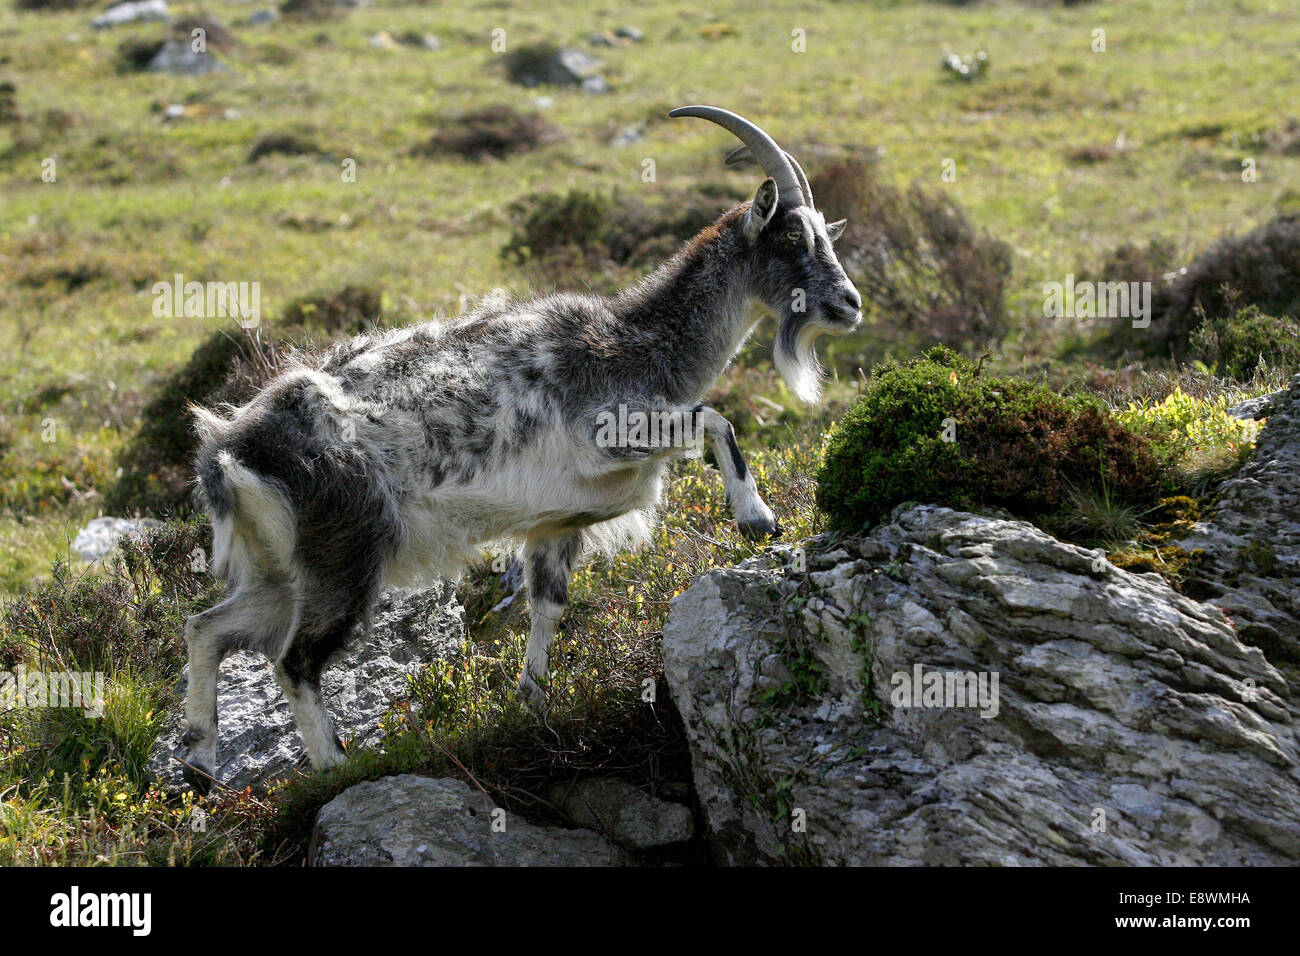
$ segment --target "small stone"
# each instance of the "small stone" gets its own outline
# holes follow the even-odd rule
[[[619,148],[627,146],[641,140],[645,134],[641,126],[633,125],[623,127],[609,142],[612,147]]]
[[[689,807],[650,796],[625,781],[615,778],[587,778],[570,785],[558,785],[550,790],[549,797],[574,824],[605,834],[616,843],[634,850],[642,850],[687,841],[693,836],[694,830],[692,815]]]
[[[225,68],[212,52],[201,52],[194,50],[189,38],[167,40],[146,67],[149,72],[162,72],[187,76],[197,76],[220,72],[225,72]]]
[[[163,0],[138,0],[138,2],[119,3],[110,7],[92,21],[91,25],[93,29],[102,30],[136,22],[144,22],[170,19],[167,3]]]
[[[72,546],[74,552],[83,560],[90,562],[101,560],[113,552],[124,537],[142,535],[147,529],[161,526],[162,522],[153,518],[129,519],[110,517],[99,517],[90,521],[75,537]]]
[[[425,866],[605,866],[626,864],[629,860],[623,852],[593,831],[534,825],[513,812],[500,817],[501,811],[482,792],[452,777],[435,779],[407,774],[356,784],[326,804],[317,816],[308,855],[309,865],[354,867]],[[497,827],[497,819],[504,819],[504,827]]]

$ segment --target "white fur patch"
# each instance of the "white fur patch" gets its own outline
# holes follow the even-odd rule
[[[823,374],[814,349],[815,339],[828,330],[828,325],[813,317],[802,328],[797,336],[794,353],[790,353],[783,345],[783,340],[779,330],[774,351],[774,362],[783,378],[799,398],[809,404],[815,404],[820,400]]]
[[[293,510],[283,495],[241,464],[227,451],[221,451],[215,460],[223,472],[235,502],[233,520],[229,522],[218,522],[214,530],[214,560],[231,571],[241,580],[245,578],[240,565],[255,564],[279,577],[289,573],[296,540],[296,531]]]

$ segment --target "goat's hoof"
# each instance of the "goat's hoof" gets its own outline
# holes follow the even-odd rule
[[[182,777],[186,784],[190,786],[193,791],[200,796],[205,796],[212,790],[214,774],[211,768],[187,754],[182,769]]]
[[[782,535],[783,531],[778,521],[774,518],[756,518],[737,522],[738,529],[743,536],[752,540],[762,540],[772,538],[778,538]]]
[[[317,772],[323,772],[346,763],[347,757],[345,752],[340,746],[337,751],[332,750],[322,755],[319,759],[311,758],[310,762],[313,770]]]

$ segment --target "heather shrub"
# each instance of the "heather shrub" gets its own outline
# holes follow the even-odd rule
[[[903,191],[878,181],[868,161],[855,160],[831,166],[812,178],[813,193],[828,220],[848,218],[847,230],[837,244],[838,257],[863,296],[866,314],[887,318],[891,327],[913,335],[926,344],[938,343],[954,347],[977,346],[1001,339],[1008,328],[1004,294],[1012,263],[1010,246],[975,228],[961,208],[943,193],[929,191],[916,184]]]
[[[1100,536],[1105,530],[1079,526],[1081,501],[1102,501],[1108,507],[1140,507],[1155,502],[1160,468],[1147,439],[1124,427],[1099,400],[1086,397],[1064,397],[1028,380],[985,377],[978,365],[941,346],[911,361],[877,367],[873,384],[850,408],[830,433],[818,479],[817,503],[837,530],[856,530],[885,518],[896,505],[909,501],[946,505],[967,510],[999,507],[1077,540]]]
[[[349,285],[337,290],[315,293],[295,299],[286,306],[280,323],[273,329],[242,330],[234,326],[211,333],[194,351],[186,363],[165,380],[139,416],[140,426],[118,456],[119,478],[105,497],[105,509],[112,513],[187,513],[191,505],[192,470],[197,441],[188,407],[192,403],[209,406],[227,403],[237,405],[247,402],[276,374],[284,357],[293,349],[293,343],[315,336],[332,337],[359,333],[382,312],[382,293],[370,287]]]
[[[98,0],[15,0],[14,5],[16,9],[31,11],[61,11],[98,6]]]
[[[694,191],[668,191],[654,206],[616,190],[608,194],[576,189],[563,193],[533,194],[514,203],[509,211],[515,225],[511,236],[502,249],[502,256],[525,266],[534,277],[560,288],[608,290],[628,281],[630,271],[648,269],[672,255],[685,241],[716,220],[723,211],[744,198],[726,187],[706,186]]]
[[[522,114],[507,105],[495,105],[449,118],[443,127],[426,142],[414,148],[413,154],[426,156],[453,155],[476,161],[492,158],[497,159],[533,150],[542,145],[557,141],[562,137],[559,129],[537,113]]]
[[[292,131],[274,131],[260,136],[250,147],[247,163],[255,163],[263,157],[273,155],[298,156],[306,155],[313,156],[322,154],[320,147],[311,139],[304,134]]]
[[[212,578],[206,574],[206,558],[211,554],[210,527],[204,522],[191,520],[148,530],[139,538],[124,538],[113,561],[104,567],[77,573],[60,561],[53,566],[52,577],[6,607],[0,622],[0,656],[7,669],[22,661],[49,669],[125,673],[169,679],[178,675],[186,653],[181,636],[185,617],[213,603]],[[196,561],[196,549],[204,558]]]
[[[367,286],[347,285],[337,290],[317,292],[294,299],[284,309],[281,320],[285,325],[307,329],[330,335],[360,333],[371,323],[378,319],[383,309],[381,291]]]
[[[166,380],[139,415],[140,426],[119,455],[119,479],[105,496],[105,509],[111,513],[183,513],[189,508],[193,457],[198,448],[188,407],[191,402],[208,405],[221,401],[237,403],[247,401],[272,374],[285,345],[234,329],[213,331],[196,349],[187,362]]]
[[[1251,305],[1228,316],[1208,318],[1189,337],[1192,354],[1220,374],[1239,381],[1251,380],[1261,362],[1271,368],[1292,372],[1300,371],[1300,322],[1295,317],[1267,315],[1257,306]]]
[[[1148,344],[1152,351],[1182,355],[1188,351],[1191,335],[1206,320],[1230,319],[1241,307],[1256,306],[1264,315],[1300,318],[1300,214],[1283,215],[1246,234],[1223,239],[1206,251],[1172,281],[1166,301],[1158,304]]]

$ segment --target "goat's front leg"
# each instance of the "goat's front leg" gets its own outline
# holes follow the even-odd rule
[[[546,680],[549,661],[549,652],[553,637],[567,603],[569,582],[580,551],[582,537],[577,532],[530,542],[525,547],[525,577],[529,598],[531,625],[524,666],[518,684],[519,691],[529,706],[540,712],[545,704],[545,696],[537,680]]]
[[[697,422],[707,438],[723,480],[727,501],[736,519],[739,531],[748,538],[758,539],[780,535],[781,529],[772,511],[760,496],[756,484],[737,443],[733,427],[727,419],[714,409],[706,405],[697,408]]]

